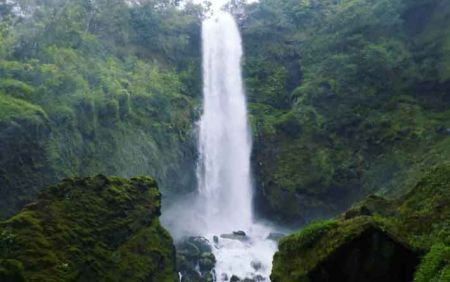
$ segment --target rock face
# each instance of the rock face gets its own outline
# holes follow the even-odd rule
[[[159,223],[161,197],[155,181],[148,177],[133,178],[129,180],[116,177],[107,177],[99,175],[95,177],[66,179],[59,184],[45,189],[36,201],[26,206],[21,212],[0,224],[0,281],[171,281],[175,281],[175,250],[170,235]]]
[[[0,141],[0,194],[2,198],[0,202],[0,216],[7,214],[12,210],[16,211],[27,202],[29,195],[35,195],[38,189],[46,186],[55,175],[55,171],[53,170],[48,162],[48,157],[45,151],[49,146],[50,134],[50,125],[49,120],[45,112],[39,107],[23,101],[9,97],[0,97]]]
[[[180,140],[170,132],[155,132],[147,119],[136,121],[135,116],[146,117],[145,110],[154,107],[149,99],[130,98],[130,107],[134,112],[122,118],[118,118],[114,127],[98,124],[112,119],[115,115],[104,109],[104,104],[83,102],[68,106],[71,117],[64,119],[35,105],[16,99],[0,96],[0,111],[11,111],[11,115],[0,114],[0,193],[2,197],[0,204],[0,220],[16,213],[45,187],[57,183],[61,178],[71,176],[86,176],[95,174],[116,175],[123,177],[152,173],[166,193],[190,190],[195,176],[195,150],[190,138]],[[183,122],[190,123],[190,117],[186,117]]]

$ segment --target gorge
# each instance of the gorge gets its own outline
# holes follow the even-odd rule
[[[261,0],[257,1],[99,0],[0,1],[0,281],[124,281],[187,282],[226,281],[319,282],[326,281],[367,282],[446,282],[450,280],[450,15],[449,0]],[[225,10],[217,9],[227,2]]]

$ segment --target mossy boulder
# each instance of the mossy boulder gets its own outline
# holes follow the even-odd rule
[[[177,271],[182,277],[181,281],[186,282],[213,282],[212,272],[215,266],[216,259],[212,251],[211,243],[206,238],[191,236],[192,237],[187,237],[179,241],[176,246],[177,252]]]
[[[280,251],[275,256],[274,269],[271,276],[272,281],[350,281],[412,281],[414,270],[419,261],[418,255],[408,247],[392,233],[386,230],[386,228],[369,217],[365,216],[340,222],[327,222],[317,223],[307,228],[300,233],[282,239],[279,246]]]
[[[2,251],[0,255],[0,275],[22,275],[28,281],[175,281],[175,251],[171,237],[159,222],[161,195],[153,178],[145,177],[126,179],[99,175],[95,177],[65,179],[59,184],[45,189],[35,202],[28,204],[21,212],[7,220],[0,223],[1,245]]]
[[[356,204],[348,211],[339,216],[334,220],[316,222],[293,234],[282,239],[279,245],[279,252],[275,255],[272,276],[272,281],[393,281],[448,281],[450,262],[450,193],[450,163],[444,163],[424,171],[409,193],[395,200],[387,200],[378,196],[371,196]]]

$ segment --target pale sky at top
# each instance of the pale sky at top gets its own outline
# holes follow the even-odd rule
[[[213,5],[214,8],[219,8],[226,4],[226,3],[230,1],[231,0],[209,0]],[[204,0],[193,0],[192,2],[197,3],[201,3],[206,1]],[[246,0],[247,3],[257,2],[259,0]]]

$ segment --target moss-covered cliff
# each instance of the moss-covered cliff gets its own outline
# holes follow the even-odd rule
[[[200,54],[199,41],[201,8],[190,4],[182,11],[171,1],[150,1],[137,5],[128,4],[123,0],[91,1],[47,1],[43,2],[15,1],[0,4],[0,192],[0,216],[7,216],[18,210],[40,190],[64,177],[101,174],[128,177],[136,175],[155,175],[163,190],[173,192],[185,191],[194,188],[196,154],[192,128],[195,120],[200,81]]]
[[[405,193],[429,166],[443,162],[450,158],[450,96],[449,49],[450,3],[445,0],[422,0],[418,1],[400,0],[285,1],[263,0],[246,8],[241,24],[246,52],[245,71],[250,111],[254,127],[255,144],[253,157],[258,195],[258,209],[270,217],[285,222],[301,224],[316,218],[330,217],[349,207],[355,201],[373,192],[390,197],[396,197]]]
[[[58,185],[45,189],[35,201],[29,204],[19,213],[7,220],[0,223],[0,281],[152,281],[156,282],[175,281],[175,251],[171,237],[159,222],[161,196],[154,179],[147,177],[139,177],[128,180],[116,177],[107,177],[100,175],[95,177],[66,179]]]
[[[315,223],[306,227],[302,231],[281,239],[279,251],[275,256],[272,281],[413,281],[437,281],[442,282],[450,280],[450,205],[450,164],[446,163],[431,169],[423,174],[408,194],[395,201],[388,201],[376,196],[372,196],[355,205],[351,209],[334,220]]]

